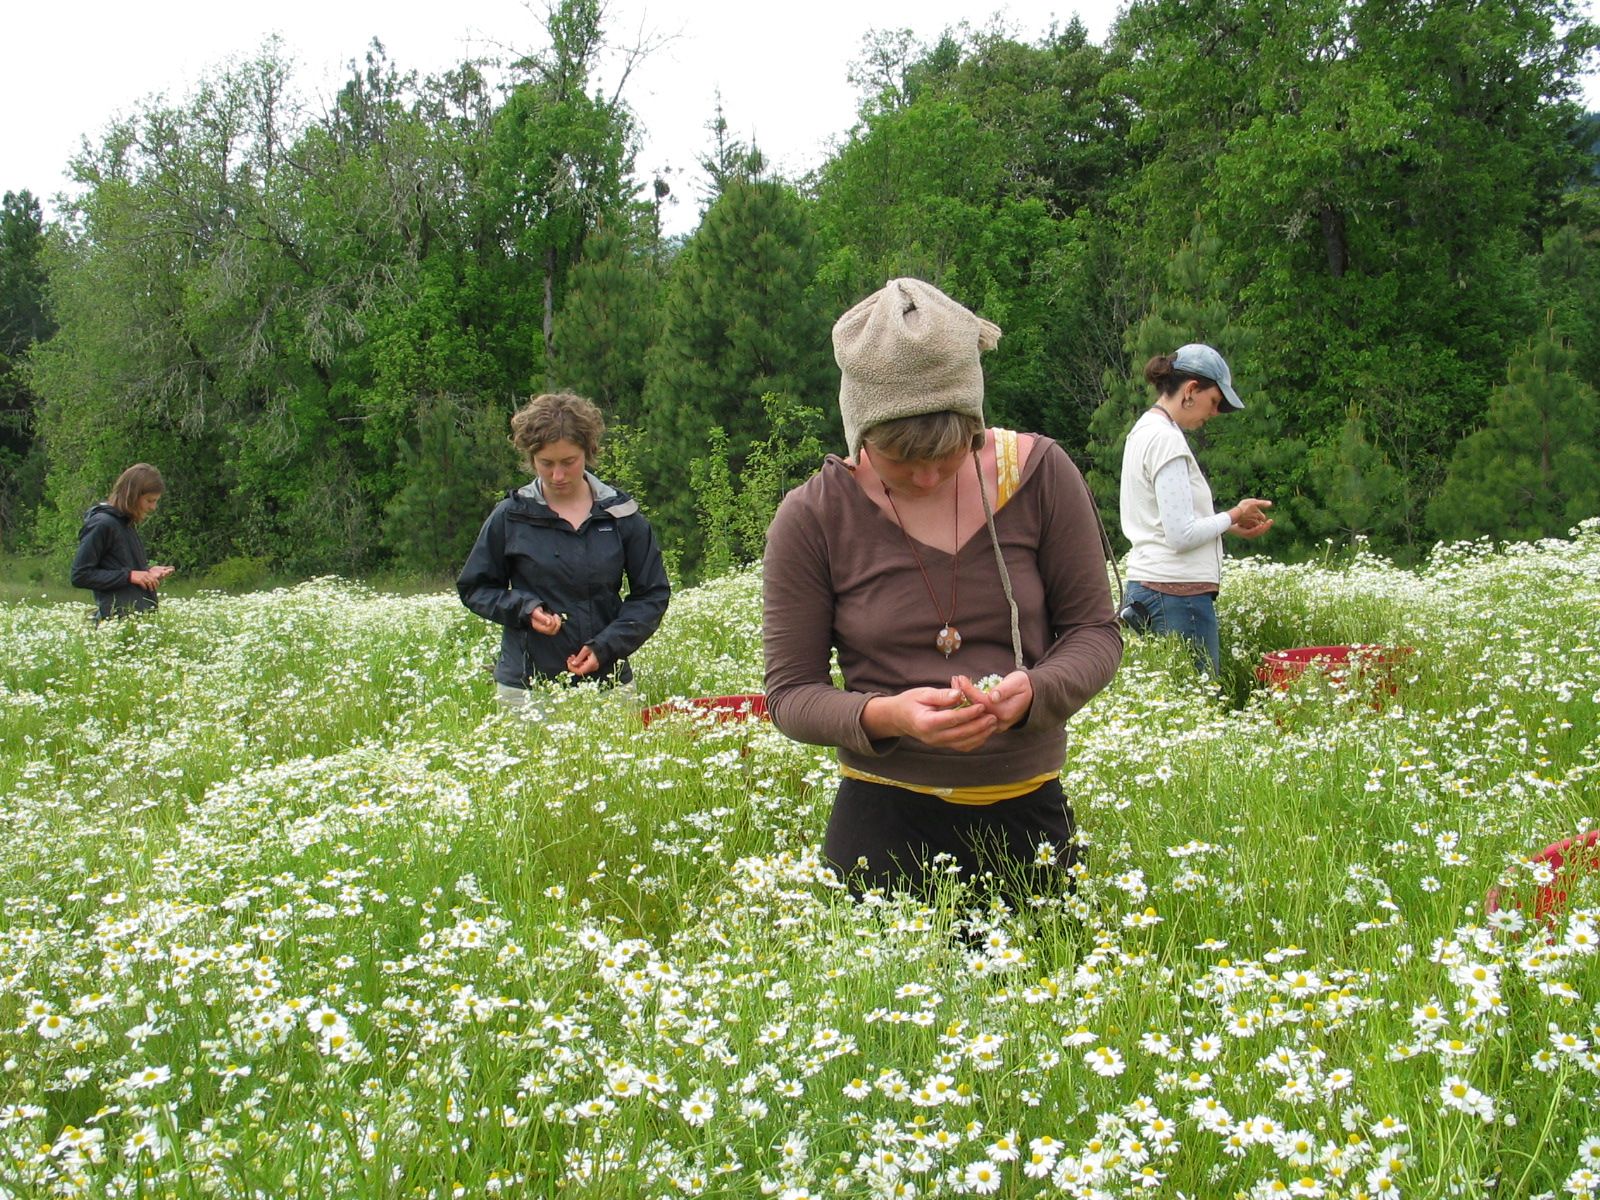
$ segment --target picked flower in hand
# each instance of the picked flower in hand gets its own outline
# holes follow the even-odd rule
[[[1001,684],[1003,677],[998,674],[990,674],[974,682],[973,686],[979,691],[987,695],[993,692]],[[962,694],[956,707],[965,707],[972,703]]]

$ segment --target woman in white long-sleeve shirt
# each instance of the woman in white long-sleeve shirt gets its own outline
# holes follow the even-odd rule
[[[1135,631],[1177,635],[1192,643],[1200,670],[1220,673],[1220,651],[1215,602],[1221,579],[1223,533],[1254,539],[1265,533],[1274,522],[1263,514],[1271,501],[1248,497],[1221,514],[1215,511],[1211,491],[1185,436],[1219,414],[1244,408],[1231,383],[1231,372],[1220,354],[1209,346],[1193,342],[1168,355],[1156,355],[1145,365],[1145,378],[1156,390],[1155,404],[1134,424],[1126,440],[1122,465],[1120,506],[1122,531],[1131,543],[1123,618]]]

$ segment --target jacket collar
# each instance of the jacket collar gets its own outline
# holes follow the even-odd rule
[[[637,501],[602,480],[591,472],[585,470],[585,478],[589,485],[596,505],[609,516],[619,518],[635,514],[639,511]],[[542,481],[536,478],[527,484],[513,491],[512,495],[547,508]]]

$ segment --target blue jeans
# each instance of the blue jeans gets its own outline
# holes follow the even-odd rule
[[[1136,581],[1127,583],[1124,604],[1124,619],[1135,632],[1179,636],[1191,644],[1198,670],[1215,678],[1220,675],[1220,646],[1214,594],[1176,596],[1155,591]]]

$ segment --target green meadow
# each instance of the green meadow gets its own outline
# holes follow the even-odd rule
[[[499,634],[445,593],[397,596],[329,578],[266,593],[172,595],[153,616],[91,628],[82,602],[0,602],[0,1196],[213,1197],[1035,1197],[1576,1197],[1600,1195],[1600,893],[1582,868],[1556,873],[1536,852],[1600,825],[1600,520],[1559,541],[1443,546],[1411,570],[1359,551],[1319,564],[1237,563],[1223,588],[1224,681],[1208,687],[1168,643],[1131,641],[1115,683],[1072,721],[1064,782],[1077,814],[1086,865],[1074,893],[1034,895],[1011,910],[985,890],[852,900],[817,859],[835,774],[831,752],[790,742],[769,725],[684,714],[641,723],[646,704],[760,690],[759,573],[733,574],[677,595],[662,630],[635,659],[637,693],[551,688],[536,722],[498,708],[487,669]],[[1275,687],[1253,676],[1264,651],[1346,643],[1409,649]]]

